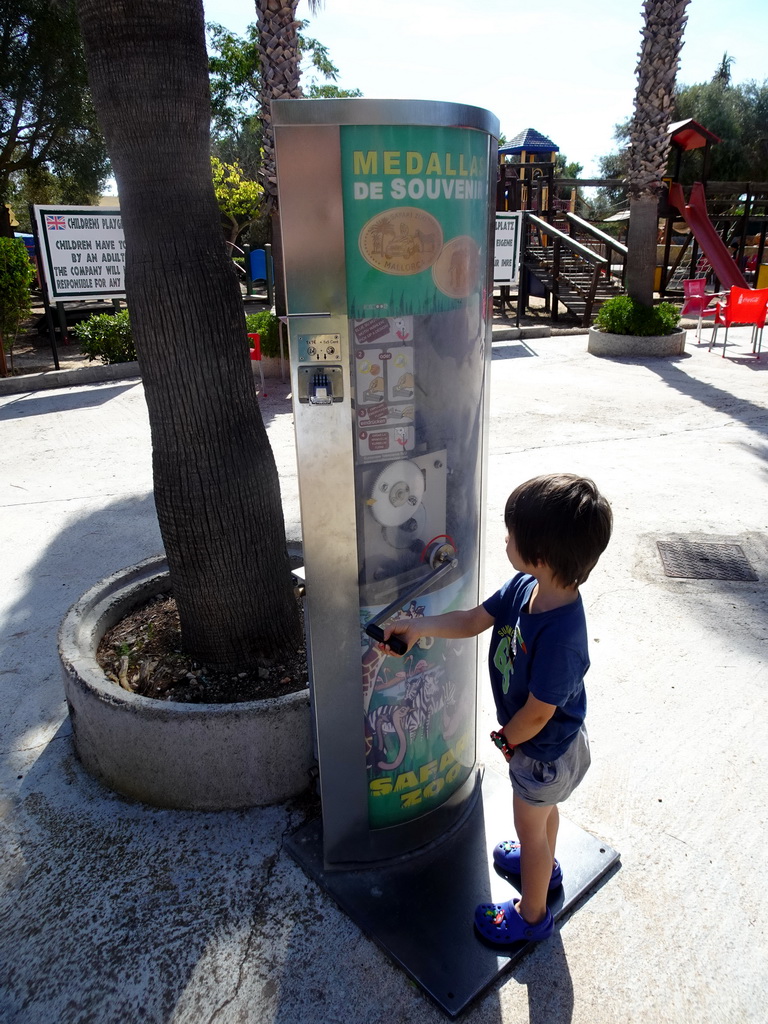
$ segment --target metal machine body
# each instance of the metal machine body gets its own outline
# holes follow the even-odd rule
[[[312,699],[323,810],[324,863],[332,869],[400,857],[445,834],[467,813],[478,788],[475,752],[477,641],[423,640],[405,657],[384,656],[375,638],[389,619],[434,614],[478,604],[487,427],[486,395],[490,352],[491,246],[498,123],[487,111],[443,102],[356,100],[281,100],[273,104],[307,594]]]

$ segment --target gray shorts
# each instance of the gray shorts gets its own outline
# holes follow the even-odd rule
[[[586,728],[583,724],[581,729],[565,753],[553,762],[545,762],[533,759],[522,752],[519,748],[514,750],[509,766],[510,781],[515,794],[526,803],[536,806],[550,806],[565,801],[582,780],[591,762],[589,743]]]

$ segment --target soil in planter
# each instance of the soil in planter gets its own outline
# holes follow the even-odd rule
[[[160,700],[187,703],[234,703],[278,697],[306,688],[308,675],[306,648],[304,642],[292,656],[278,663],[263,664],[254,670],[235,674],[210,670],[182,652],[180,623],[175,600],[170,595],[159,595],[123,619],[103,636],[97,652],[98,663],[114,684],[145,696]]]

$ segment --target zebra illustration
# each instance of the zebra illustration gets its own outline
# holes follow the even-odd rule
[[[421,660],[407,676],[405,693],[399,701],[379,706],[370,711],[367,717],[368,732],[373,738],[372,760],[379,769],[390,771],[397,769],[403,762],[409,746],[421,729],[425,739],[429,739],[432,721],[435,714],[442,710],[445,720],[456,704],[455,685],[451,682],[442,682],[444,668]],[[393,761],[386,761],[385,736],[395,734],[398,740],[398,749]]]

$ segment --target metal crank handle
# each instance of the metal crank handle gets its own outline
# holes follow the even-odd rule
[[[437,563],[436,568],[384,609],[366,625],[365,630],[366,634],[379,642],[384,642],[384,635],[381,625],[406,604],[422,593],[441,577],[454,569],[458,563],[454,549],[449,544],[444,544],[435,552],[433,564]],[[405,654],[408,645],[396,635],[392,635],[386,642],[393,652],[400,655]]]
[[[403,639],[398,636],[393,634],[386,642],[394,654],[401,655],[406,654],[407,648],[407,644]],[[384,630],[377,623],[371,622],[366,625],[366,633],[372,638],[380,643],[385,642],[384,637]]]

